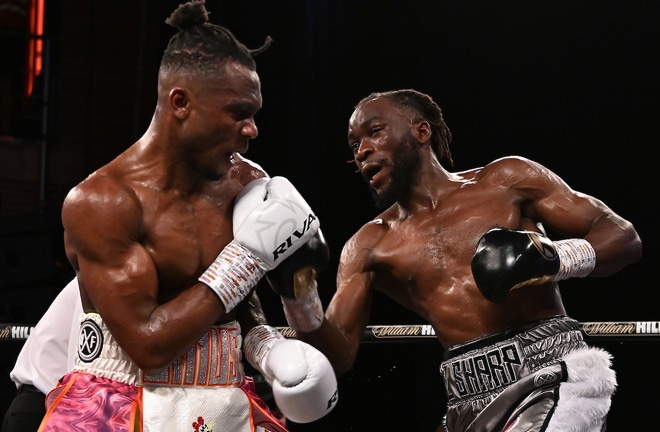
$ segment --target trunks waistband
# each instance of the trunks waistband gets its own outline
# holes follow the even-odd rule
[[[533,321],[520,326],[508,328],[499,332],[483,336],[469,341],[462,344],[455,345],[449,348],[446,353],[446,359],[450,359],[473,350],[485,347],[503,341],[530,330],[548,323],[554,323],[568,331],[573,330],[580,329],[578,322],[565,316],[552,316],[554,317],[545,318]],[[552,332],[556,332],[555,328]]]
[[[484,397],[501,391],[521,378],[541,368],[557,362],[569,352],[586,347],[578,322],[567,317],[555,317],[534,322],[528,325],[480,338],[450,349],[450,358],[440,365],[450,403]]]
[[[182,356],[160,372],[148,374],[141,370],[137,366],[117,343],[98,314],[82,314],[78,351],[76,360],[75,371],[87,373],[132,385],[147,386],[240,386],[244,378],[241,349],[242,341],[240,325],[236,321],[212,327]]]

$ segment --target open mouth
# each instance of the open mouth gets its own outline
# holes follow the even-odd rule
[[[363,177],[368,183],[372,183],[377,174],[382,170],[382,166],[378,164],[372,163],[365,163],[361,169],[361,173]]]

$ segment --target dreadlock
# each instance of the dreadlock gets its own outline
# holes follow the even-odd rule
[[[392,101],[401,108],[411,110],[423,120],[429,123],[432,131],[431,138],[432,148],[439,160],[446,160],[449,164],[453,166],[453,161],[449,147],[452,139],[451,133],[444,121],[441,109],[433,100],[430,96],[412,89],[403,89],[399,90],[372,93],[361,100],[357,106],[379,97],[384,97]]]
[[[265,51],[272,44],[272,39],[268,36],[262,46],[251,51],[242,43],[225,27],[209,23],[209,13],[205,7],[205,0],[192,0],[179,6],[164,23],[175,27],[178,31],[170,40],[161,61],[161,71],[168,73],[180,70],[187,72],[195,72],[204,73],[217,72],[219,66],[230,60],[235,61],[251,70],[256,70],[256,64],[253,57]]]

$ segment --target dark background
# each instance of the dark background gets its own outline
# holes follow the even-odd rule
[[[275,43],[257,59],[265,105],[257,117],[260,134],[246,154],[272,174],[289,177],[318,213],[332,252],[331,268],[322,275],[321,297],[326,304],[332,294],[337,258],[345,240],[375,214],[365,185],[346,162],[351,156],[346,140],[347,121],[355,103],[369,92],[411,87],[431,94],[441,107],[454,137],[452,148],[456,171],[482,165],[511,153],[535,159],[561,176],[574,188],[597,197],[634,224],[644,242],[644,259],[611,278],[570,280],[561,283],[568,313],[580,321],[657,321],[660,296],[653,266],[658,262],[656,218],[658,193],[656,178],[659,104],[660,4],[655,1],[603,0],[511,1],[507,0],[419,1],[300,0],[206,1],[213,22],[229,27],[248,47],[257,48],[270,35]],[[0,61],[3,126],[0,136],[0,322],[34,324],[73,274],[62,253],[59,213],[63,197],[71,187],[133,143],[147,127],[154,108],[158,61],[173,30],[162,22],[180,2],[148,0],[118,1],[46,0],[46,71],[41,75],[37,93],[28,99],[21,95],[24,38],[1,6],[17,2],[0,1]],[[310,431],[433,431],[444,411],[443,385],[437,369],[443,352],[436,342],[364,344],[354,370],[340,379],[340,403],[332,414],[316,423],[290,429]],[[591,341],[613,353],[619,381],[609,420],[610,432],[652,428],[659,403],[657,367],[658,343],[649,340]],[[22,342],[0,342],[0,416],[15,393],[8,376]],[[418,318],[377,295],[371,324],[422,323]],[[274,325],[285,325],[278,300],[266,287],[261,295]]]

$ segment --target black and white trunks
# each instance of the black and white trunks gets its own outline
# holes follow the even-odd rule
[[[585,343],[578,322],[565,316],[559,316],[537,321],[521,327],[510,329],[449,348],[447,353],[448,359],[441,364],[441,373],[445,381],[448,398],[448,408],[444,426],[448,432],[486,431],[503,430],[508,426],[507,431],[549,431],[550,418],[557,412],[560,384],[569,380],[570,370],[567,355],[575,353],[577,368],[593,369],[596,379],[611,384],[611,390],[595,395],[604,414],[595,419],[587,420],[592,425],[603,420],[609,408],[610,398],[616,384],[614,373],[610,368],[610,355],[601,350],[590,348]],[[597,366],[582,366],[586,362]],[[578,383],[583,389],[585,384]],[[590,428],[578,430],[596,430]]]

